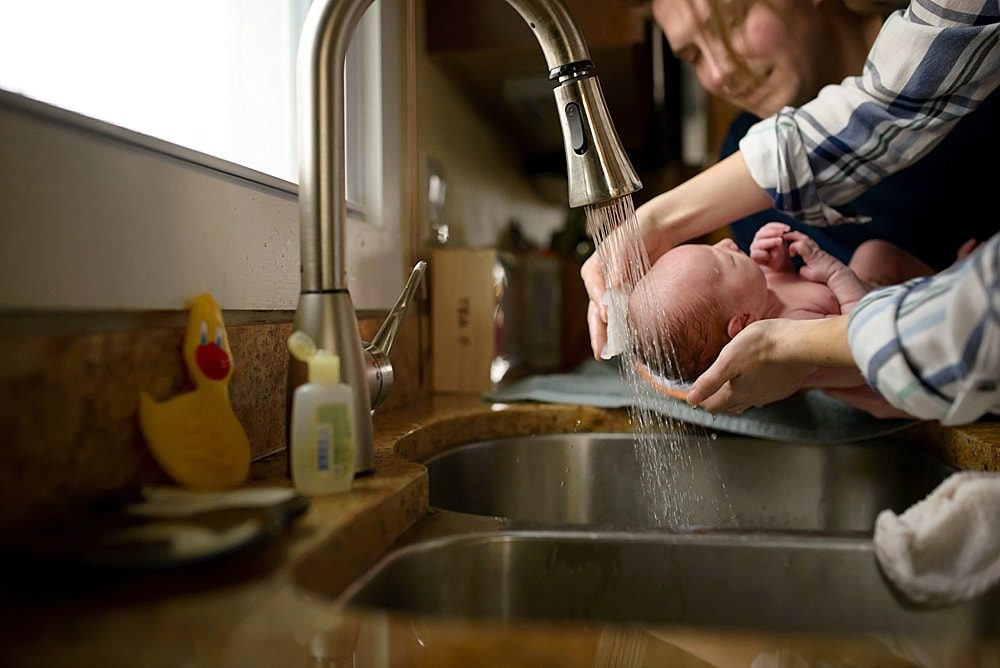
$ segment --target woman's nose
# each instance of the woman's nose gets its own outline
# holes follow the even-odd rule
[[[735,82],[736,70],[732,57],[722,45],[714,47],[705,57],[707,71],[706,76],[712,88],[717,91],[727,92],[732,90]]]

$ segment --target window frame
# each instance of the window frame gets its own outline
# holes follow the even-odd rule
[[[294,309],[298,299],[299,261],[298,185],[244,166],[0,89],[0,201],[0,222],[5,237],[0,254],[0,310],[133,310],[182,308],[198,292],[211,291],[224,309],[261,310]],[[380,97],[373,122],[381,128],[362,127],[368,152],[377,137],[377,161],[364,161],[378,201],[373,204],[348,203],[347,255],[348,287],[358,309],[383,310],[392,306],[402,285],[401,182],[402,157],[398,151],[382,151],[381,146],[402,146],[402,52],[398,45],[406,17],[402,2],[381,0],[376,65],[366,65],[365,75],[380,74],[381,87],[358,105],[371,105],[371,96]]]

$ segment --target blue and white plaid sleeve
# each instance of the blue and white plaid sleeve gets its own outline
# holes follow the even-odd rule
[[[776,208],[807,223],[818,226],[848,222],[868,222],[845,217],[833,207],[847,203],[876,182],[918,160],[938,143],[960,118],[972,110],[1000,84],[1000,11],[996,0],[911,0],[909,7],[888,17],[868,56],[862,76],[845,79],[839,86],[826,86],[814,100],[797,109],[789,107],[753,126],[739,145],[754,181],[772,197]]]
[[[893,405],[917,417],[940,420],[945,425],[970,423],[987,413],[1000,413],[1000,233],[997,233],[966,260],[933,277],[916,279],[900,285],[874,291],[864,297],[850,316],[848,337],[854,359],[868,383]]]

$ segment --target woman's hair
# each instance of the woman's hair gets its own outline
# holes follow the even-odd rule
[[[733,26],[740,25],[751,4],[756,2],[769,6],[779,18],[783,14],[767,0],[707,0],[710,12],[712,29],[718,34],[730,60],[737,68],[738,76],[750,80],[757,77],[742,57],[733,48],[731,35]],[[840,0],[847,9],[862,16],[877,16],[886,17],[895,10],[907,8],[910,0]],[[675,0],[689,3],[691,0]]]
[[[768,0],[707,0],[710,10],[711,25],[720,38],[730,60],[736,67],[738,77],[753,85],[761,82],[753,80],[762,78],[750,68],[745,59],[734,50],[731,35],[733,26],[741,25],[751,3],[756,2],[768,4]]]
[[[654,294],[657,282],[650,284],[640,283],[632,293],[629,302],[629,322],[635,335],[639,358],[655,373],[673,380],[692,381],[710,366],[728,340],[727,330],[728,318],[723,314],[717,293],[709,285],[699,291],[671,292],[667,294]]]

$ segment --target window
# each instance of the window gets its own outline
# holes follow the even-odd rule
[[[0,111],[46,116],[62,127],[72,126],[111,142],[146,148],[163,160],[171,157],[237,177],[253,204],[230,207],[240,212],[239,224],[256,229],[242,218],[256,206],[273,229],[280,208],[280,237],[297,236],[297,211],[294,206],[298,174],[295,117],[295,68],[297,40],[311,0],[173,0],[169,3],[128,0],[50,0],[44,3],[25,1],[0,3]],[[398,203],[384,201],[394,195],[386,173],[399,170],[397,156],[385,156],[383,132],[398,132],[398,112],[388,111],[398,100],[398,68],[384,61],[400,53],[383,54],[383,44],[393,50],[396,40],[382,38],[383,31],[398,30],[398,11],[393,2],[375,0],[356,32],[346,65],[346,140],[349,210],[352,220],[363,220],[377,228],[384,226],[383,212],[398,210]],[[227,209],[222,201],[233,197],[232,179],[216,188],[221,179],[202,168],[200,181],[186,174],[184,184],[171,184],[162,169],[144,183],[157,191],[144,199],[155,202],[164,190],[182,190],[191,202],[208,202],[216,212]],[[99,293],[84,297],[25,299],[10,291],[0,293],[0,305],[45,303],[74,306],[127,305],[165,307],[166,292],[151,304],[143,298],[118,298],[108,305]],[[25,202],[11,181],[0,178],[0,206],[49,224],[58,211],[37,201]],[[14,155],[0,156],[0,172],[25,167],[27,152],[62,161],[73,140],[56,146],[55,132],[45,146],[19,144]],[[179,218],[149,226],[187,226],[200,236],[206,226],[220,222],[193,223],[187,220],[200,214],[193,205],[161,206],[142,214]],[[104,192],[116,183],[105,181],[85,191],[87,201],[74,201],[75,208],[114,209],[133,194]],[[68,167],[125,158],[104,156],[112,149],[77,155]],[[293,274],[282,282],[297,281],[297,241],[278,271]],[[261,264],[246,256],[247,267],[229,267],[224,282],[233,283],[233,274],[252,274]],[[136,212],[123,210],[120,222],[99,216],[101,226],[129,226]],[[243,302],[246,308],[273,308],[273,300],[258,301],[248,294],[229,303]],[[47,266],[56,263],[72,274],[73,268],[58,257],[36,257],[33,263]],[[0,128],[14,136],[24,136],[20,115]],[[262,190],[277,199],[260,205]],[[52,191],[66,199],[66,189],[52,184]],[[385,252],[387,242],[365,239]],[[98,195],[109,197],[105,205],[92,200]],[[83,225],[79,215],[65,225]],[[288,239],[270,241],[289,247]],[[291,298],[282,297],[278,302],[286,307]],[[48,180],[56,170],[38,176]],[[218,243],[232,243],[220,234]],[[190,194],[193,180],[199,193]],[[377,307],[384,299],[366,305]]]
[[[174,0],[167,2],[124,0],[98,0],[94,2],[51,0],[47,2],[6,2],[0,9],[0,88],[211,155],[292,182],[297,182],[295,147],[294,90],[295,47],[308,4],[302,0],[257,1],[235,0]]]

